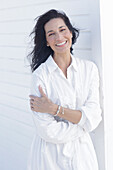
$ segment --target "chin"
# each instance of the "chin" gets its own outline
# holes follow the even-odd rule
[[[58,55],[59,54],[63,55],[61,54],[65,54],[68,53],[66,54],[70,53],[70,49],[66,50],[58,51],[56,51],[53,53]]]

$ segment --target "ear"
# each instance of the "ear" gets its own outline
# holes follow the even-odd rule
[[[73,36],[71,31],[71,33],[71,39]]]
[[[47,45],[49,48],[49,43],[47,41]]]

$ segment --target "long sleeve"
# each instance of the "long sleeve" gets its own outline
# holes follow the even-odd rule
[[[36,126],[36,133],[43,139],[48,142],[55,143],[55,144],[62,143],[66,143],[74,140],[80,136],[84,133],[82,128],[79,126],[70,122],[60,121],[55,120],[54,116],[48,113],[33,112],[33,119]],[[38,87],[40,84],[45,93],[46,94],[47,94],[46,89],[43,82],[42,77],[37,74],[33,73],[32,77],[31,94],[36,96],[40,97],[40,93],[38,89]]]
[[[79,123],[79,124],[85,131],[89,132],[95,129],[98,125],[102,119],[101,115],[101,111],[99,101],[99,77],[98,70],[95,64],[93,62],[92,67],[90,80],[89,87],[89,91],[87,99],[84,104],[80,109],[82,113],[82,117]]]

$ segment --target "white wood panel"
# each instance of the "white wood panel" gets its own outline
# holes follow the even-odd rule
[[[22,111],[27,113],[27,111],[28,113],[30,109],[29,104],[29,100],[23,99],[25,98],[20,98],[17,96],[18,97],[9,95],[6,93],[7,94],[1,93],[0,100],[0,104],[2,104],[8,106],[9,106],[18,110],[21,112],[22,112]],[[27,118],[27,115],[26,116]]]
[[[20,123],[21,126],[22,124],[28,127],[29,130],[29,127],[28,126],[32,127],[34,126],[32,118],[32,111],[31,113],[29,109],[27,112],[26,112],[21,109],[22,108],[18,109],[14,107],[9,106],[11,105],[6,104],[2,105],[4,104],[0,104],[0,115],[2,116],[1,119],[2,121],[2,118],[8,118],[6,119],[12,120],[18,123]]]
[[[77,49],[85,49],[90,50],[91,48],[91,33],[89,32],[81,32],[79,36],[75,45]]]
[[[3,83],[8,84],[6,83],[10,84],[19,85],[17,86],[21,85],[19,86],[29,87],[31,82],[31,75],[29,74],[17,74],[14,72],[10,72],[0,71],[0,82]]]
[[[23,62],[26,61],[26,57],[28,54],[28,50],[30,50],[25,48],[11,47],[0,47],[0,60],[3,59],[11,59],[22,60]]]
[[[15,7],[19,8],[17,7],[21,8],[25,6],[31,6],[36,4],[44,6],[45,5],[49,3],[52,4],[62,2],[59,0],[37,0],[39,1],[35,0],[23,0],[25,1],[21,0],[13,0],[9,1],[5,0],[1,3],[0,9],[2,10],[10,8],[17,8]],[[76,1],[80,1],[78,0],[70,0],[71,2]],[[65,2],[67,1],[69,0],[65,0]]]
[[[28,35],[22,35],[16,34],[17,35],[12,34],[14,35],[7,34],[9,35],[4,34],[6,35],[3,34],[3,36],[1,33],[0,38],[1,42],[0,40],[0,46],[4,45],[2,46],[6,45],[7,46],[18,46],[22,47],[20,46],[26,47],[26,46],[28,43]]]
[[[6,34],[4,33],[11,34],[23,34],[28,33],[28,36],[32,30],[35,23],[34,19],[32,19],[30,20],[17,21],[11,22],[3,22],[1,23],[0,21],[0,34],[4,34],[2,33]]]
[[[84,59],[91,60],[92,58],[92,50],[82,49],[84,50],[80,49],[76,49],[76,46],[74,46],[73,50],[74,48],[73,52],[74,56],[79,58]]]
[[[8,141],[10,141],[13,143],[15,143],[24,147],[29,147],[29,142],[28,144],[29,140],[31,143],[31,139],[28,139],[30,138],[26,136],[18,133],[16,132],[11,131],[10,129],[6,129],[2,127],[0,127],[1,129],[1,134],[0,134],[2,138]],[[7,141],[7,146],[8,144],[8,143]],[[8,123],[7,121],[6,123]]]
[[[6,94],[1,92],[0,100],[0,104],[1,104],[12,107],[18,110],[20,110],[21,113],[22,111],[27,113],[27,111],[28,113],[30,108],[29,105],[29,100],[27,100],[23,98],[19,98],[17,95],[17,97],[12,95],[12,96],[7,94],[6,92]]]
[[[28,64],[23,61],[25,60],[19,60],[7,59],[3,59],[3,57],[0,61],[0,70],[5,70],[3,71],[7,70],[5,71],[9,70],[22,73],[30,74],[31,72],[30,71],[30,67],[28,67]]]
[[[4,128],[4,130],[5,128],[7,133],[7,129],[9,131],[11,131],[20,135],[25,136],[27,137],[25,138],[30,138],[31,141],[31,137],[32,138],[34,133],[34,129],[33,126],[30,126],[26,124],[22,123],[21,124],[18,120],[16,121],[13,119],[12,121],[11,119],[4,116],[1,116],[0,114],[0,118],[3,118],[1,119],[0,120],[0,127]]]
[[[14,8],[10,10],[4,10],[0,11],[1,15],[0,16],[0,22],[4,22],[13,20],[17,21],[19,20],[35,18],[39,15],[46,11],[47,11],[52,8],[58,9],[62,9],[63,6],[63,10],[66,11],[67,14],[74,15],[89,14],[89,10],[88,7],[89,7],[86,2],[88,1],[82,1],[82,5],[81,6],[81,1],[72,1],[72,4],[70,9],[69,6],[69,1],[60,1],[60,3],[57,2],[59,1],[55,1],[55,3],[50,3],[46,4],[46,8],[44,8],[44,5],[40,4],[38,4],[38,3],[33,6],[32,7],[32,13],[31,10],[31,6],[27,6],[22,8],[17,8],[19,9]]]
[[[89,17],[90,19],[90,14],[84,14],[82,15],[75,16],[77,15],[71,15],[70,18],[71,21],[74,26],[81,30],[87,31],[91,31]]]
[[[30,89],[26,87],[26,88],[22,86],[18,86],[10,84],[8,84],[0,83],[0,93],[3,93],[8,95],[19,96],[17,97],[28,99],[28,97],[30,93]]]
[[[8,139],[0,141],[0,146],[3,146],[1,147],[0,148],[0,155],[3,155],[0,158],[0,169],[3,170],[27,170],[26,168],[28,155],[29,151],[30,150],[26,148],[21,146],[21,145],[16,144],[9,141],[8,143],[7,140]]]

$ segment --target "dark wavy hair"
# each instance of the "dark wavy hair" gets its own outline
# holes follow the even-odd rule
[[[60,18],[63,19],[64,22],[68,28],[72,33],[72,46],[75,43],[79,35],[79,30],[73,27],[69,19],[65,13],[57,10],[52,9],[42,15],[36,18],[37,20],[37,22],[34,28],[32,33],[30,35],[34,34],[33,42],[34,40],[34,46],[33,51],[27,56],[30,56],[31,60],[31,68],[32,72],[36,69],[43,63],[46,61],[49,56],[54,54],[54,51],[49,47],[47,45],[46,37],[44,27],[46,23],[52,19],[56,18]],[[72,54],[73,49],[71,45],[70,51]]]

